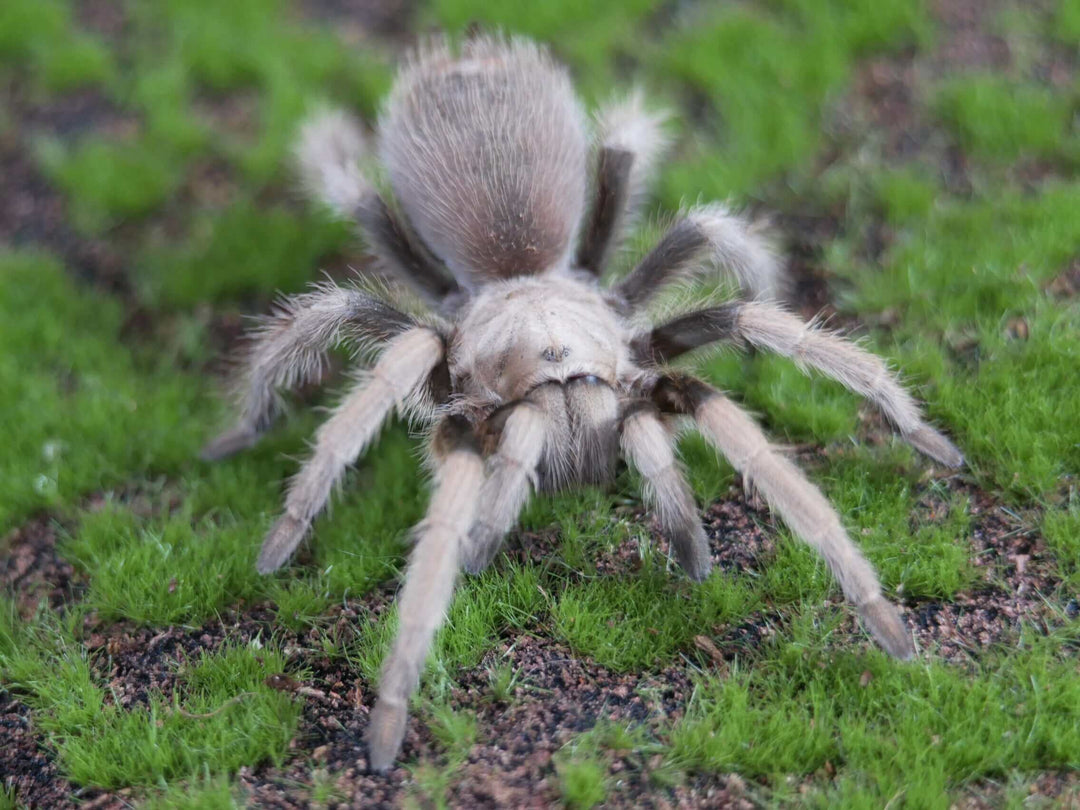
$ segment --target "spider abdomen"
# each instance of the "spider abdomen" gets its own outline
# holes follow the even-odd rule
[[[400,202],[421,237],[468,290],[487,281],[539,273],[566,262],[574,242],[585,201],[587,136],[584,117],[566,71],[534,44],[523,40],[480,37],[466,41],[456,56],[442,40],[421,49],[397,79],[379,125],[380,152]]]

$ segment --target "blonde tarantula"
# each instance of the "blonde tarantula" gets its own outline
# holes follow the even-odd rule
[[[257,567],[266,574],[288,561],[348,467],[365,450],[395,406],[429,426],[433,489],[398,600],[399,632],[385,665],[367,734],[372,769],[390,768],[403,741],[408,707],[431,644],[450,603],[459,567],[477,573],[489,565],[533,489],[547,491],[612,480],[619,452],[641,475],[647,500],[686,575],[701,581],[711,570],[709,549],[692,494],[677,463],[674,430],[687,421],[757,489],[797,536],[818,550],[877,641],[894,657],[909,659],[915,652],[899,612],[883,595],[874,570],[846,534],[838,514],[793,463],[772,448],[756,422],[720,391],[666,365],[686,352],[721,341],[776,352],[838,381],[874,402],[908,443],[942,464],[958,466],[963,456],[948,440],[925,422],[914,400],[877,357],[770,304],[780,280],[778,260],[755,226],[718,203],[687,209],[629,274],[611,284],[601,283],[607,260],[639,207],[664,144],[661,116],[646,111],[636,95],[600,111],[591,161],[589,128],[567,73],[539,46],[524,39],[481,36],[466,40],[457,52],[442,39],[421,46],[401,68],[378,125],[378,151],[399,207],[385,200],[360,171],[366,148],[359,129],[342,113],[325,112],[303,126],[296,151],[300,172],[311,194],[356,223],[387,272],[425,300],[429,311],[416,316],[365,289],[325,284],[286,301],[254,336],[242,379],[240,422],[205,448],[204,458],[220,458],[252,445],[276,416],[277,392],[320,377],[328,349],[343,342],[380,350],[372,368],[361,376],[320,430],[311,457],[290,484],[283,513],[264,540]],[[645,325],[644,309],[661,291],[708,268],[729,272],[752,297],[692,311],[657,325]]]

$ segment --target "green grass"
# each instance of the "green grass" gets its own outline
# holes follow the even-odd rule
[[[7,682],[19,689],[35,713],[36,725],[54,748],[63,771],[77,783],[106,788],[155,784],[167,779],[208,773],[229,774],[243,765],[282,761],[295,729],[301,707],[292,698],[263,684],[266,676],[284,671],[284,657],[270,646],[227,646],[185,664],[177,673],[181,686],[170,693],[152,689],[146,704],[125,708],[118,705],[102,677],[68,629],[54,623],[25,631],[7,631],[10,643],[0,645],[0,662]]]
[[[549,699],[513,661],[515,641],[534,634],[615,672],[644,675],[684,667],[696,686],[684,717],[598,724],[555,753],[544,797],[591,808],[622,790],[614,758],[645,775],[651,790],[738,773],[753,800],[778,806],[945,807],[991,779],[1017,807],[1037,774],[1078,768],[1077,620],[1069,612],[1080,582],[1080,420],[1080,306],[1055,283],[1077,261],[1080,237],[1076,84],[1045,82],[1044,49],[1076,47],[1080,22],[1076,3],[1003,9],[993,25],[1016,48],[1008,71],[927,75],[916,71],[911,105],[930,133],[925,150],[883,157],[884,134],[847,109],[867,59],[930,62],[945,32],[924,0],[768,0],[731,5],[433,0],[418,7],[413,27],[442,26],[458,33],[474,21],[549,40],[592,106],[636,83],[672,110],[673,154],[655,189],[661,213],[632,242],[642,253],[679,203],[720,197],[781,214],[782,235],[811,240],[798,265],[827,276],[831,299],[868,345],[894,365],[969,459],[958,488],[927,473],[927,464],[898,440],[885,438],[871,408],[837,384],[764,354],[714,353],[691,364],[754,413],[778,443],[822,449],[807,467],[879,572],[887,594],[909,601],[910,613],[956,601],[999,577],[1000,569],[973,564],[975,486],[1008,503],[1057,586],[1042,595],[1051,629],[1023,625],[961,664],[943,664],[932,645],[916,664],[895,665],[857,634],[824,563],[774,519],[761,518],[776,547],[742,571],[716,571],[701,586],[687,583],[636,519],[639,478],[622,472],[611,492],[592,489],[532,501],[521,517],[522,532],[553,548],[540,562],[497,561],[484,575],[464,578],[433,652],[413,713],[435,737],[431,755],[408,763],[406,803],[447,805],[477,742],[487,745],[484,713]],[[419,440],[401,423],[387,429],[316,524],[306,561],[265,579],[252,569],[260,538],[280,511],[283,486],[340,384],[291,402],[293,413],[254,449],[217,465],[196,461],[199,446],[227,419],[212,372],[221,343],[242,315],[265,312],[275,292],[300,290],[325,263],[360,252],[348,229],[297,202],[287,154],[296,121],[315,103],[346,104],[371,121],[388,86],[396,41],[309,19],[284,0],[178,0],[128,4],[119,46],[84,27],[78,6],[62,0],[12,0],[0,6],[0,78],[27,91],[0,112],[0,145],[27,155],[62,201],[66,224],[123,256],[122,294],[93,279],[95,250],[0,245],[0,539],[36,516],[57,530],[59,554],[74,565],[77,600],[58,613],[0,600],[0,682],[24,701],[63,775],[79,787],[130,788],[134,805],[171,808],[245,806],[238,771],[297,761],[309,804],[342,803],[336,769],[303,761],[305,741],[295,742],[300,700],[264,685],[270,674],[318,660],[344,668],[370,696],[397,623],[393,609],[377,614],[357,599],[396,586],[407,562],[409,528],[422,518],[429,491]],[[199,628],[252,605],[267,605],[293,647],[267,637],[168,662],[175,679],[130,704],[116,700],[107,652],[87,646],[89,627]],[[683,436],[679,447],[700,503],[726,498],[736,475],[699,437]],[[694,637],[719,638],[745,622],[768,623],[769,634],[718,672]],[[601,574],[596,558],[628,546],[639,552],[636,570]],[[836,236],[799,234],[802,221],[836,222]],[[958,150],[960,169],[935,163],[938,147]],[[464,672],[480,668],[481,689],[460,690]],[[23,122],[24,106],[44,108],[32,127]],[[73,98],[90,112],[66,119]],[[0,806],[19,806],[20,795],[5,791]]]
[[[665,201],[673,205],[683,198],[748,198],[767,184],[806,172],[825,141],[824,121],[829,100],[849,81],[856,59],[869,52],[886,51],[924,42],[929,26],[922,0],[903,0],[882,4],[825,0],[793,0],[783,3],[725,7],[714,12],[703,6],[695,11],[698,18],[669,35],[658,52],[654,67],[661,77],[708,100],[715,113],[712,121],[717,137],[701,147],[691,159],[680,161],[667,172],[663,186]]]
[[[342,223],[329,221],[315,214],[304,214],[278,206],[269,208],[241,199],[222,211],[207,212],[197,217],[184,241],[185,249],[178,253],[172,243],[150,246],[139,262],[147,300],[175,306],[191,307],[205,301],[220,301],[254,295],[270,290],[298,290],[311,279],[311,271],[323,257],[348,244],[350,228]]]
[[[1022,84],[991,75],[951,80],[939,89],[935,102],[936,112],[954,132],[964,147],[977,156],[1009,162],[1027,157],[1059,160],[1074,164],[1080,159],[1080,138],[1073,123],[1078,100],[1040,85]]]
[[[206,421],[218,419],[216,404],[205,396],[205,384],[163,365],[148,353],[139,357],[119,339],[124,314],[118,301],[78,286],[56,260],[37,253],[0,253],[0,319],[0,384],[6,395],[0,399],[0,424],[5,425],[5,451],[0,461],[0,531],[8,529],[33,512],[46,507],[70,508],[84,495],[137,477],[176,473],[194,456]]]
[[[45,93],[63,92],[103,83],[113,78],[115,66],[112,54],[96,37],[80,30],[73,20],[73,11],[69,0],[8,0],[0,10],[0,74],[16,71],[30,78],[36,92]]]
[[[175,194],[182,179],[184,167],[180,162],[163,153],[157,145],[145,138],[123,143],[89,136],[72,149],[57,142],[45,141],[38,147],[38,159],[46,175],[72,199],[72,220],[79,229],[90,233],[99,232],[123,222],[148,214]]]
[[[901,792],[909,806],[948,807],[948,793],[966,781],[1006,775],[1014,769],[1074,769],[1078,764],[1080,694],[1071,673],[1076,661],[1061,655],[1060,643],[1075,639],[1075,630],[1057,637],[1030,637],[1013,649],[1000,649],[980,663],[975,673],[933,662],[898,666],[876,651],[862,657],[831,651],[815,626],[796,622],[791,637],[778,640],[751,665],[724,678],[705,678],[700,682],[686,717],[672,728],[672,758],[691,771],[759,775],[812,774],[830,761],[844,776],[820,792],[822,805],[853,807],[881,804]]]

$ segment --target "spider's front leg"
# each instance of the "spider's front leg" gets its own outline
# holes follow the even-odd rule
[[[840,584],[845,595],[856,607],[875,638],[891,655],[905,660],[914,657],[914,647],[898,611],[883,595],[874,569],[848,537],[838,514],[822,494],[797,467],[770,446],[763,432],[749,416],[721,393],[701,381],[688,377],[671,375],[660,379],[653,392],[654,398],[663,410],[692,417],[703,436],[754,486],[797,536],[819,552]]]
[[[557,386],[543,385],[529,394],[527,398],[505,406],[490,417],[484,428],[489,435],[498,436],[498,444],[487,461],[487,474],[480,496],[481,507],[471,529],[463,555],[463,567],[471,573],[479,573],[489,565],[507,532],[513,527],[535,484],[539,465],[552,430],[552,421],[543,406],[544,397],[551,395]]]
[[[664,364],[684,353],[717,341],[738,341],[791,358],[803,369],[814,369],[867,398],[878,407],[905,440],[922,453],[949,467],[959,467],[963,462],[963,455],[948,439],[926,422],[916,401],[889,370],[882,360],[849,340],[821,329],[771,303],[753,301],[730,303],[712,308],[689,313],[657,327],[633,345],[639,362],[655,365]]]
[[[472,427],[462,417],[450,417],[441,424],[433,440],[433,454],[436,460],[435,485],[426,516],[416,529],[416,543],[407,571],[404,585],[397,600],[399,627],[394,645],[383,667],[377,701],[371,714],[367,734],[370,768],[383,772],[391,766],[401,746],[405,729],[409,699],[418,686],[421,672],[435,634],[444,619],[452,598],[462,548],[477,511],[484,478],[484,466]]]
[[[415,327],[390,341],[377,363],[349,392],[331,417],[318,430],[314,453],[290,484],[284,512],[265,538],[257,564],[259,573],[270,573],[283,565],[299,545],[311,523],[327,502],[334,486],[346,469],[368,446],[395,405],[404,403],[419,393],[443,358],[445,351],[443,338],[429,327]]]
[[[674,441],[653,403],[639,401],[630,405],[624,413],[620,427],[623,453],[644,479],[645,499],[656,512],[663,532],[670,540],[677,558],[689,577],[696,581],[704,580],[712,568],[708,544],[691,490],[677,464]]]

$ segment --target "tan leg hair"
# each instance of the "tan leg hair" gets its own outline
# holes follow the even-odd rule
[[[487,477],[482,488],[479,512],[464,551],[463,566],[471,573],[478,573],[489,565],[505,535],[514,525],[531,492],[537,469],[551,430],[550,421],[542,408],[530,401],[523,401],[513,406],[504,423],[497,449],[487,461]]]
[[[285,563],[299,544],[314,518],[327,502],[333,488],[348,467],[365,449],[376,435],[395,404],[402,405],[419,390],[443,356],[443,340],[428,328],[418,327],[402,334],[390,342],[369,374],[348,393],[335,412],[318,430],[314,453],[290,484],[284,512],[265,538],[257,564],[259,573],[270,573]]]
[[[901,659],[913,658],[914,650],[910,637],[896,608],[883,597],[877,577],[871,565],[849,538],[837,513],[817,488],[789,461],[771,448],[761,430],[747,414],[717,391],[697,402],[694,415],[701,432],[763,496],[797,536],[812,546],[822,555],[846,596],[856,607],[875,638],[892,655]]]
[[[949,440],[925,422],[918,404],[878,357],[864,350],[849,340],[819,329],[778,307],[762,302],[748,302],[736,311],[736,329],[751,345],[792,358],[803,368],[814,368],[867,398],[879,408],[907,441],[920,451],[950,467],[959,467],[963,462],[963,455]]]
[[[539,407],[544,413],[546,420],[546,433],[541,461],[538,466],[538,472],[547,476],[544,480],[538,479],[535,483],[538,488],[556,489],[565,483],[573,473],[571,466],[575,461],[568,451],[573,439],[572,417],[569,411],[569,404],[564,386],[554,384],[547,384],[534,389],[528,396],[528,401]]]
[[[707,541],[692,493],[676,461],[674,441],[653,406],[638,408],[624,417],[621,427],[621,442],[624,455],[639,472],[644,480],[645,499],[658,515],[662,530],[669,539],[678,560],[689,577],[697,582],[705,579],[711,568],[711,560]]]
[[[569,382],[565,389],[567,409],[572,425],[573,453],[578,473],[578,480],[587,483],[603,483],[610,480],[617,456],[617,439],[618,397],[608,385],[586,379]]]
[[[295,296],[283,300],[274,314],[262,323],[248,349],[238,388],[241,413],[235,426],[209,443],[201,452],[205,460],[221,459],[251,446],[271,424],[277,410],[279,390],[294,388],[318,378],[326,366],[326,351],[350,337],[362,345],[372,345],[388,339],[413,326],[415,321],[392,307],[357,289],[325,284],[317,287],[315,292]]]
[[[473,521],[484,477],[483,461],[473,448],[460,448],[451,452],[437,465],[436,484],[425,519],[417,528],[417,541],[398,600],[398,633],[392,650],[383,666],[378,698],[370,717],[367,733],[370,768],[383,772],[392,765],[401,746],[406,724],[409,698],[418,686],[421,672],[435,634],[444,619],[452,598],[462,544]]]

